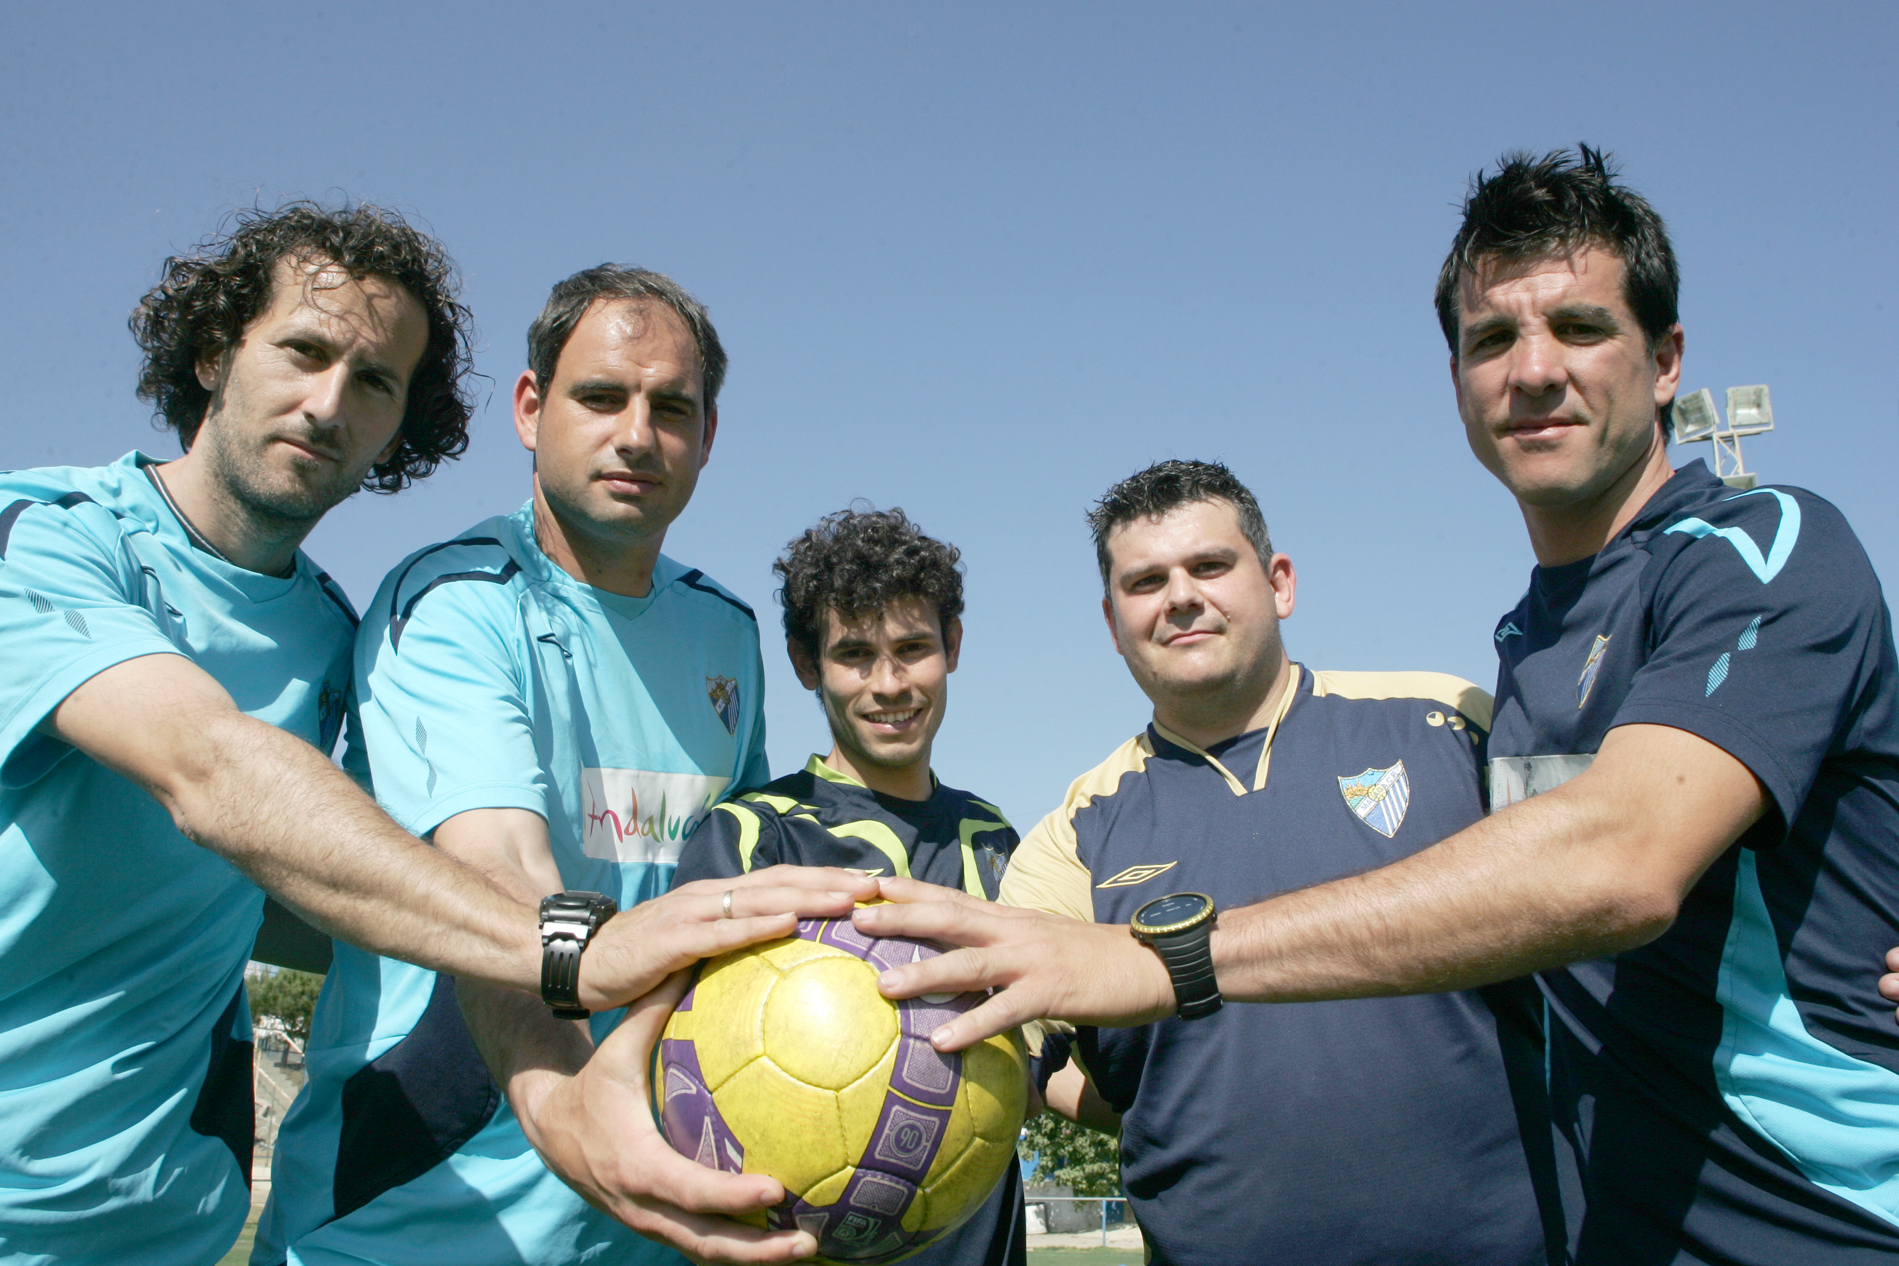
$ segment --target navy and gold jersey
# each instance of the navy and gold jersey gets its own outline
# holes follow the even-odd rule
[[[1672,928],[1647,946],[1541,975],[1551,1014],[1551,1085],[1572,1250],[1579,1263],[1893,1261],[1899,1252],[1899,1030],[1875,988],[1884,951],[1899,942],[1899,682],[1888,610],[1866,555],[1836,508],[1801,489],[1763,488],[1736,494],[1697,462],[1677,472],[1609,546],[1587,560],[1535,570],[1528,595],[1496,628],[1501,663],[1490,787],[1499,806],[1552,787],[1588,766],[1609,728],[1641,722],[1695,733],[1745,763],[1765,788],[1769,810],[1691,889]]]
[[[908,876],[994,900],[1019,837],[996,807],[938,783],[928,801],[909,801],[878,794],[812,756],[805,769],[719,804],[691,836],[680,856],[674,885],[707,878],[727,878],[779,863],[845,867],[873,874]],[[1012,1164],[987,1200],[959,1229],[904,1261],[919,1266],[1025,1266],[1026,1245],[1019,1171]]]
[[[1074,1050],[1103,1095],[1122,1115],[1122,1177],[1154,1263],[1542,1263],[1545,1247],[1512,1094],[1536,1098],[1536,1077],[1510,1083],[1503,1047],[1531,1055],[1538,1043],[1532,988],[1522,980],[1479,992],[1271,1005],[1229,1005],[1206,1019],[1077,1032]],[[1309,673],[1298,666],[1272,724],[1205,750],[1155,724],[1073,785],[1063,806],[1030,832],[1003,882],[1003,902],[1109,923],[1125,923],[1143,903],[1173,891],[1203,891],[1225,909],[1397,861],[1474,822],[1484,811],[1479,771],[1491,700],[1469,682],[1433,673]]]

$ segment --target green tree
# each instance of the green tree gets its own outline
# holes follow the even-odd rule
[[[1118,1135],[1106,1134],[1078,1125],[1049,1110],[1029,1121],[1019,1141],[1019,1155],[1033,1166],[1030,1181],[1069,1185],[1075,1195],[1111,1197],[1122,1195],[1118,1151]]]
[[[300,1042],[308,1040],[312,1013],[324,976],[288,969],[278,969],[273,974],[247,977],[246,986],[252,1016],[272,1016],[282,1022],[286,1031]]]

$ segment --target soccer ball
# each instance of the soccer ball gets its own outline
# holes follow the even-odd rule
[[[880,971],[941,952],[918,941],[863,936],[847,919],[803,920],[794,937],[729,953],[709,962],[670,1020],[660,1043],[658,1088],[662,1126],[675,1149],[721,1171],[767,1173],[785,1184],[786,1200],[750,1220],[758,1225],[805,1229],[817,1237],[820,1259],[869,1266],[896,1260],[947,1233],[977,1209],[1012,1163],[1026,1104],[1026,1056],[1014,1031],[948,1056],[935,1051],[927,1037],[937,1026],[980,1001],[981,995],[935,995],[894,1003],[877,993]]]

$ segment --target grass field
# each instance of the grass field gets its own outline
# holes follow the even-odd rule
[[[1139,1249],[1095,1248],[1049,1248],[1030,1251],[1027,1259],[1036,1266],[1141,1266],[1142,1255]],[[246,1223],[238,1240],[220,1261],[219,1266],[247,1266],[255,1233],[255,1218]]]
[[[219,1262],[219,1266],[246,1266],[249,1260],[255,1233],[255,1218],[247,1222],[238,1240]]]

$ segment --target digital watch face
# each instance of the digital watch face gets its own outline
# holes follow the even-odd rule
[[[1151,928],[1167,927],[1189,921],[1203,912],[1209,903],[1207,898],[1199,894],[1175,894],[1161,898],[1142,907],[1137,913],[1136,918],[1143,927]]]

